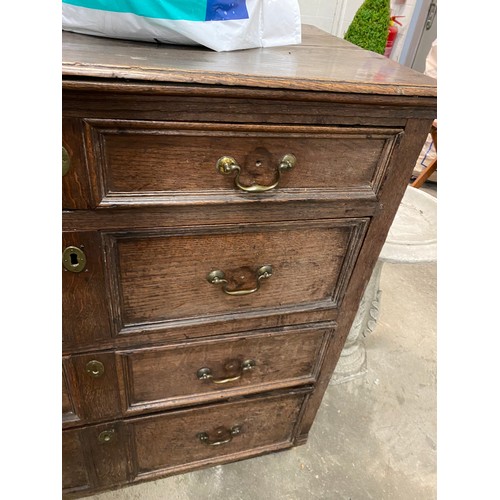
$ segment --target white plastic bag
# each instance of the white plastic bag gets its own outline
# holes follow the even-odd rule
[[[175,44],[203,45],[216,51],[228,51],[242,49],[297,44],[301,43],[301,26],[298,0],[234,0],[230,1],[204,0],[63,0],[62,9],[62,29],[85,34],[124,39]]]

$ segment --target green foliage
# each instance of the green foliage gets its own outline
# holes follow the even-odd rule
[[[388,30],[390,19],[390,0],[365,0],[356,13],[344,37],[344,39],[360,47],[380,54],[384,53],[388,35]]]

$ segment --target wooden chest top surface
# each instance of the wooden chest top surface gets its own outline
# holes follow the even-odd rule
[[[311,26],[303,26],[301,45],[253,49],[218,53],[199,46],[156,45],[151,43],[111,39],[66,32],[62,32],[62,77],[83,77],[132,79],[140,81],[221,85],[298,90],[432,97],[436,96],[436,80],[403,66],[381,55],[366,51],[350,43]]]

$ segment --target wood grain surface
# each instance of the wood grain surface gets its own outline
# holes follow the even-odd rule
[[[367,219],[342,219],[338,220],[310,222],[306,225],[301,223],[248,224],[244,227],[228,225],[218,227],[208,226],[178,232],[158,231],[147,233],[107,234],[107,255],[109,278],[113,300],[114,316],[119,318],[124,329],[148,325],[159,328],[166,327],[161,323],[198,317],[208,323],[217,316],[249,312],[265,309],[281,309],[292,306],[328,303],[330,307],[336,307],[341,300],[367,223]],[[224,271],[229,292],[254,289],[257,285],[256,271],[263,265],[272,265],[272,277],[260,281],[260,289],[248,295],[232,296],[224,293],[221,285],[210,284],[207,279],[209,273],[216,270]]]
[[[85,254],[87,264],[81,272],[75,273],[62,268],[62,332],[63,342],[73,345],[90,341],[96,342],[109,337],[110,323],[109,310],[106,289],[106,285],[104,281],[103,250],[100,235],[96,232],[83,232],[75,233],[67,232],[62,235],[63,250],[71,245],[81,249]]]
[[[325,350],[330,341],[334,327],[334,323],[320,323],[314,325],[248,332],[244,334],[218,335],[203,341],[187,341],[147,348],[95,352],[91,354],[77,354],[63,357],[63,381],[62,404],[64,429],[174,408],[197,405],[286,388],[314,384]],[[211,379],[200,380],[197,375],[198,370],[205,367],[211,368],[215,380],[241,375],[241,379],[222,384],[214,383]],[[102,375],[94,377],[88,373],[87,366],[89,362],[100,362],[104,370]],[[243,372],[239,369],[244,361],[252,359],[256,363],[251,371]]]
[[[63,428],[72,425],[78,425],[81,421],[81,412],[79,408],[79,401],[77,385],[74,374],[70,356],[63,356],[62,363],[62,418]]]
[[[108,352],[99,352],[97,353],[77,355],[71,357],[71,361],[76,380],[76,396],[79,402],[80,410],[81,423],[87,423],[117,418],[121,415],[120,400],[117,378],[117,370],[115,364],[115,357],[114,353]],[[87,370],[87,364],[94,361],[101,363],[104,369],[104,373],[98,377],[94,377],[89,374]]]
[[[147,475],[186,465],[240,453],[249,450],[279,445],[283,446],[291,442],[301,407],[304,400],[304,395],[291,393],[287,395],[273,396],[195,409],[187,411],[171,412],[161,416],[146,417],[131,421],[130,426],[133,433],[134,447],[133,463],[135,476]],[[212,447],[200,441],[198,434],[206,432],[211,442],[227,437],[218,437],[217,429],[229,430],[237,426],[242,430],[226,444]]]
[[[63,142],[72,163],[63,181],[63,249],[70,244],[83,250],[88,261],[80,274],[63,270],[63,496],[74,498],[125,485],[268,453],[305,443],[376,262],[436,112],[437,81],[311,27],[304,27],[302,45],[220,53],[201,48],[149,44],[63,33]],[[296,167],[282,176],[278,188],[256,195],[236,189],[233,178],[218,174],[214,164],[221,155],[233,156],[242,167],[242,184],[272,183],[280,157],[289,152],[297,157]],[[209,271],[224,271],[229,292],[256,288],[256,269],[265,264],[273,266],[273,276],[259,281],[259,290],[247,295],[231,296],[206,280]],[[220,386],[197,376],[199,368],[211,368],[215,378],[231,378],[248,358],[255,360],[255,368]],[[92,379],[86,371],[89,361],[103,362],[104,376]],[[199,432],[207,433],[208,441],[228,440],[213,447],[199,440]],[[227,432],[236,425],[242,428],[229,441]]]
[[[303,387],[226,403],[135,418],[63,431],[63,498],[79,498],[95,492],[111,489],[121,485],[155,479],[181,472],[243,459],[291,447],[297,428],[298,420],[311,388]],[[216,446],[205,445],[199,438],[199,433],[207,433],[211,442],[217,440],[217,429],[229,429],[239,425],[240,431],[230,442]],[[109,441],[103,443],[100,439],[103,433],[108,433]]]
[[[84,449],[84,445],[81,440],[82,436],[81,432],[77,430],[69,430],[62,433],[62,483],[63,491],[68,492],[78,492],[82,493],[91,486],[87,464]]]
[[[346,41],[332,36],[314,27],[304,25],[301,45],[218,53],[198,47],[184,47],[117,40],[63,32],[63,75],[67,77],[77,76],[142,80],[164,82],[174,82],[245,86],[271,88],[383,94],[436,96],[435,80],[375,53],[365,51]]]
[[[121,362],[120,376],[126,416],[180,406],[210,402],[237,396],[314,383],[322,358],[322,354],[330,338],[331,329],[306,327],[301,327],[282,331],[252,332],[242,335],[177,345],[117,351],[117,356]],[[214,379],[200,380],[197,374],[201,368],[209,368]],[[241,367],[246,360],[252,360],[255,364],[252,370],[242,371]],[[232,377],[240,379],[219,383]]]
[[[241,168],[238,182],[247,188],[257,184],[269,186],[276,182],[281,159],[287,154],[293,154],[297,160],[293,169],[282,174],[278,185],[272,192],[275,196],[311,193],[331,189],[336,192],[356,192],[364,194],[370,189],[376,194],[379,185],[375,181],[381,177],[389,155],[400,129],[347,128],[333,127],[297,127],[221,124],[202,124],[178,122],[125,121],[91,120],[86,121],[86,132],[94,136],[89,142],[94,149],[88,159],[92,176],[106,183],[99,190],[106,197],[112,196],[114,202],[119,204],[121,196],[140,195],[145,202],[153,196],[157,201],[163,194],[172,196],[214,194],[222,195],[245,192],[235,186],[234,175],[221,175],[216,168],[217,160],[223,156],[233,157]],[[249,193],[248,197],[259,197],[260,193]]]

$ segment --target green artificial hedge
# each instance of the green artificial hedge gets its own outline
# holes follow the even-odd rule
[[[390,0],[365,0],[356,13],[344,37],[344,39],[360,47],[380,54],[384,53],[388,35],[388,31],[390,20]]]

